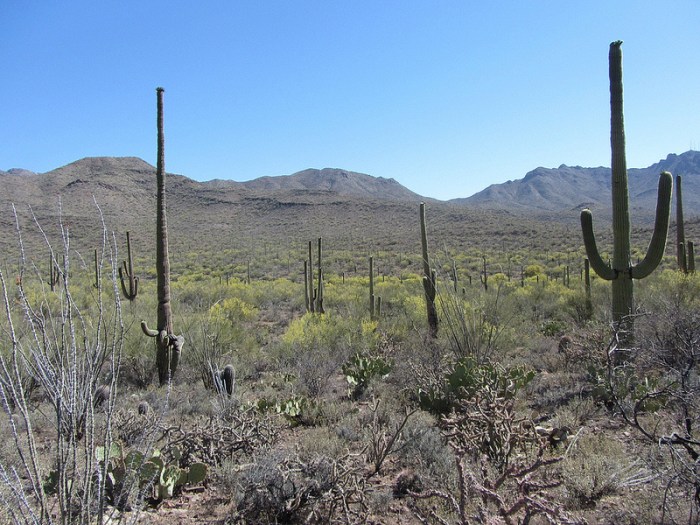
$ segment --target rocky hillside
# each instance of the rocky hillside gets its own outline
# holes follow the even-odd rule
[[[492,209],[506,209],[525,212],[555,212],[576,211],[585,207],[607,211],[611,206],[611,177],[610,168],[601,167],[591,168],[562,165],[553,169],[540,167],[530,172],[522,179],[490,186],[484,190],[466,199],[458,199],[452,202]],[[656,204],[658,177],[662,171],[669,171],[674,175],[682,175],[684,208],[688,215],[700,215],[700,151],[689,151],[679,155],[670,154],[664,159],[648,167],[628,170],[631,210],[641,215],[653,215]]]

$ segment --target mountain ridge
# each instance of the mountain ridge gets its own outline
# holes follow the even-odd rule
[[[558,168],[539,167],[527,173],[524,178],[492,185],[470,197],[450,200],[454,203],[490,209],[506,209],[523,213],[547,213],[572,211],[586,207],[604,210],[611,210],[611,169],[607,167],[593,167],[569,166],[561,164]],[[656,205],[658,178],[661,171],[670,171],[674,177],[681,174],[684,192],[684,209],[691,214],[700,214],[700,152],[691,150],[680,154],[668,154],[666,158],[645,168],[628,168],[630,208],[646,215],[653,216]]]

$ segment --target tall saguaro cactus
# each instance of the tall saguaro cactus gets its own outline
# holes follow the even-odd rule
[[[654,232],[645,257],[635,265],[631,264],[630,241],[630,226],[627,169],[626,164],[623,106],[622,62],[621,41],[610,43],[609,62],[611,119],[612,182],[613,232],[613,259],[611,263],[604,262],[597,247],[592,225],[592,214],[587,208],[581,212],[581,222],[584,244],[591,267],[603,279],[612,281],[612,306],[613,320],[617,326],[627,330],[631,329],[631,322],[621,326],[623,322],[633,311],[634,300],[633,293],[633,279],[642,279],[651,274],[658,266],[664,253],[669,225],[671,193],[673,181],[670,173],[665,172],[660,175]]]
[[[174,335],[170,295],[170,268],[168,250],[167,222],[166,211],[163,115],[163,95],[164,89],[159,87],[157,91],[157,119],[158,141],[157,166],[157,213],[156,236],[156,260],[158,305],[157,310],[157,326],[156,330],[150,330],[145,321],[141,322],[142,331],[148,336],[156,338],[156,362],[158,370],[159,382],[161,386],[167,384],[175,374],[184,342],[184,337]]]
[[[436,272],[430,268],[428,253],[427,238],[425,207],[425,203],[420,203],[420,217],[421,237],[423,268],[424,272],[423,281],[422,280],[425,294],[427,315],[430,333],[433,337],[437,337],[438,327],[438,317],[435,304],[436,292]]]
[[[316,294],[315,305],[315,312],[321,314],[325,313],[323,305],[323,279],[322,256],[322,239],[320,236],[318,239],[318,285]]]

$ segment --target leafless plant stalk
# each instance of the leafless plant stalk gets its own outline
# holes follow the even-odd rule
[[[20,460],[22,475],[2,469],[2,477],[9,482],[3,498],[12,498],[16,511],[12,518],[15,523],[34,523],[37,516],[41,523],[91,523],[102,520],[104,510],[104,475],[95,464],[95,447],[111,445],[111,419],[116,399],[123,330],[116,274],[116,248],[107,243],[107,235],[101,211],[97,205],[103,228],[102,242],[103,264],[106,256],[111,272],[112,292],[108,293],[99,287],[95,303],[88,311],[81,311],[74,300],[70,268],[71,257],[69,232],[60,221],[62,248],[61,265],[41,226],[35,221],[61,274],[61,287],[49,292],[41,277],[37,284],[39,292],[23,279],[27,263],[17,214],[13,207],[20,253],[20,272],[16,294],[11,302],[7,281],[0,270],[0,282],[10,351],[0,353],[0,395]],[[34,380],[52,408],[51,425],[55,434],[55,447],[50,458],[41,457],[38,451],[38,438],[32,424],[32,409],[23,381],[27,375]],[[22,421],[21,430],[15,423],[15,410]],[[28,480],[25,487],[20,481],[21,477]]]

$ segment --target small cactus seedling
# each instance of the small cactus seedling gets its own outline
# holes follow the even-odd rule
[[[584,244],[591,267],[603,279],[612,281],[612,305],[613,321],[622,332],[631,335],[632,322],[630,315],[634,313],[633,280],[645,278],[657,268],[664,254],[669,222],[671,193],[673,181],[670,173],[665,172],[660,175],[654,232],[646,254],[642,261],[632,266],[631,262],[628,184],[626,163],[623,106],[622,62],[621,41],[611,43],[609,59],[611,114],[612,186],[613,227],[613,259],[611,263],[605,263],[596,244],[592,223],[592,214],[587,208],[581,212],[581,222]]]
[[[138,285],[139,279],[134,275],[132,253],[130,239],[130,232],[126,231],[127,247],[127,260],[123,261],[122,267],[118,269],[122,290],[124,295],[129,301],[133,301],[136,297],[138,293]],[[128,289],[126,285],[126,280],[128,280]]]

